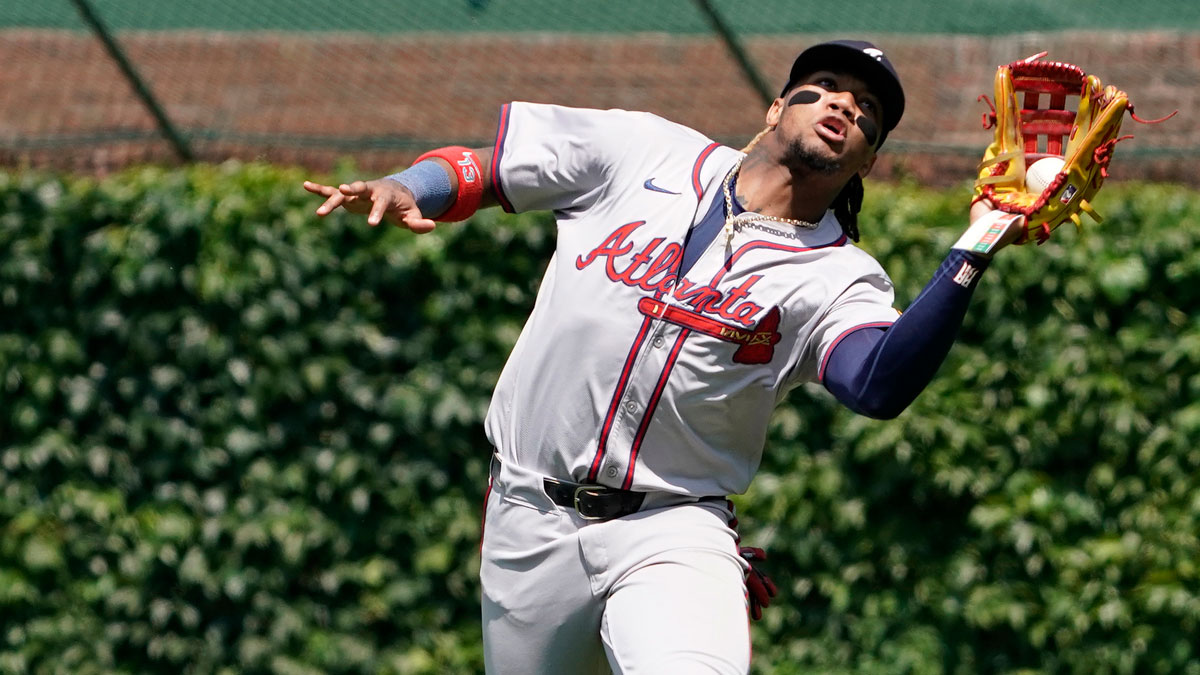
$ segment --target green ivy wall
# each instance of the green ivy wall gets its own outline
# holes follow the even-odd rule
[[[488,450],[480,426],[491,388],[522,324],[553,243],[547,215],[512,217],[494,210],[422,238],[341,215],[318,221],[297,170],[233,164],[174,170],[143,168],[101,180],[0,172],[0,673],[469,673],[481,671],[477,581],[479,525]],[[899,420],[877,423],[843,411],[820,389],[799,389],[776,414],[759,481],[738,503],[746,541],[768,548],[781,595],[754,630],[758,673],[1200,673],[1200,195],[1179,187],[1112,184],[1097,202],[1106,224],[1062,231],[1047,245],[1006,250],[984,277],[957,345],[932,385]],[[924,192],[911,185],[871,185],[863,218],[864,243],[894,275],[901,307],[915,296],[961,228],[969,191]]]

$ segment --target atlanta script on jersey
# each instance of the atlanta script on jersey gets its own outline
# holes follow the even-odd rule
[[[683,278],[677,277],[687,231],[707,217],[725,217],[721,183],[741,154],[689,129],[646,113],[589,110],[525,103],[503,105],[492,165],[493,189],[506,211],[553,210],[558,224],[557,247],[542,282],[534,308],[501,375],[485,422],[488,435],[503,460],[553,477],[637,490],[656,490],[701,496],[745,492],[758,466],[771,412],[791,387],[818,380],[828,351],[840,336],[862,326],[891,324],[896,318],[891,281],[873,258],[848,242],[831,212],[812,230],[764,221],[741,228],[730,243],[718,236]]]

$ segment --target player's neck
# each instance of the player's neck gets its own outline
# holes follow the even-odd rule
[[[841,177],[814,171],[797,172],[790,168],[770,159],[764,149],[754,148],[743,162],[737,178],[736,198],[744,209],[771,216],[817,222],[822,218],[845,183]]]

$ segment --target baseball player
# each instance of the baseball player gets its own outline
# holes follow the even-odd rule
[[[885,138],[902,117],[905,96],[895,69],[881,50],[866,42],[842,40],[812,46],[797,57],[785,86],[766,112],[766,127],[744,152],[723,146],[692,130],[647,113],[515,103],[502,106],[494,147],[435,149],[399,175],[335,186],[305,182],[306,189],[325,198],[318,216],[340,207],[422,233],[496,203],[508,211],[553,210],[558,240],[532,312],[497,383],[485,426],[494,451],[483,538],[481,571],[485,661],[489,673],[746,673],[750,658],[746,559],[740,555],[729,495],[746,491],[759,464],[770,414],[791,388],[819,381],[843,404],[864,415],[886,419],[899,414],[927,383],[950,348],[974,287],[993,253],[1016,237],[1018,218],[975,204],[971,224],[927,286],[902,316],[893,306],[893,285],[877,261],[856,246],[863,183]]]

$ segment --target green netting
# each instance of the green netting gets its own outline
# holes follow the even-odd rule
[[[126,0],[93,0],[94,7],[122,28],[138,30],[204,29],[226,31],[362,31],[376,33],[512,31],[708,33],[709,24],[693,0],[608,0],[604,2],[564,2],[553,0],[393,0],[340,6],[315,0],[265,0],[227,5],[176,0],[137,3]],[[1121,30],[1169,29],[1200,30],[1200,4],[1188,0],[1136,3],[1119,0],[1012,0],[1001,3],[990,0],[963,0],[940,2],[925,0],[868,0],[846,4],[811,0],[712,0],[714,5],[738,32],[765,34],[843,31],[881,31],[905,33],[958,33],[988,35],[1080,29]],[[49,0],[37,6],[12,2],[0,7],[0,25],[48,28],[83,28],[74,9],[67,0]]]

